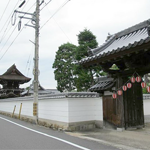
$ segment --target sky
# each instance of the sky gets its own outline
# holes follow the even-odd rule
[[[77,46],[78,46],[78,42],[77,35],[85,29],[85,28],[91,31],[96,37],[97,42],[101,45],[105,42],[108,33],[113,34],[130,27],[134,25],[144,21],[150,19],[150,0],[44,0],[44,3],[39,7],[43,10],[40,11],[40,24],[39,47],[39,68],[40,72],[39,77],[39,81],[42,86],[47,89],[54,89],[58,86],[54,76],[54,70],[52,66],[54,62],[56,53],[61,45],[69,42]],[[34,77],[33,75],[34,61],[33,63],[34,53],[34,46],[35,32],[34,28],[25,25],[25,24],[32,25],[29,19],[21,19],[21,29],[22,30],[18,31],[19,16],[22,16],[22,14],[17,13],[15,19],[15,16],[12,17],[14,10],[31,13],[35,12],[35,6],[36,0],[26,0],[26,3],[20,8],[17,7],[24,1],[22,0],[6,0],[1,2],[0,9],[0,73],[1,75],[6,72],[8,68],[15,64],[22,74],[28,77],[32,78],[31,81],[25,84],[21,85],[22,88],[27,87],[32,83]],[[30,15],[26,15],[24,16],[30,18]],[[12,23],[16,23],[13,26]]]

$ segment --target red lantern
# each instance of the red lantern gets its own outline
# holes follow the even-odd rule
[[[132,86],[132,84],[131,83],[127,83],[127,88],[129,88],[129,90]]]
[[[123,91],[126,91],[127,90],[127,86],[123,85],[125,86],[122,86]]]
[[[146,83],[144,82],[141,83],[142,88],[145,88],[146,87]]]
[[[141,77],[136,77],[136,81],[139,82],[141,82]]]
[[[131,82],[134,83],[135,83],[135,77],[133,77],[135,76],[131,77]]]
[[[147,87],[147,92],[150,93],[150,86]]]
[[[115,93],[112,94],[113,99],[116,99],[117,98],[117,94]]]
[[[118,95],[122,95],[122,90],[118,90],[117,93]]]

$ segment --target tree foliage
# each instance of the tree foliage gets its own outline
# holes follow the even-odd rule
[[[55,76],[55,80],[57,80],[57,89],[62,92],[65,91],[73,91],[71,90],[75,89],[74,80],[73,72],[74,64],[73,62],[75,61],[75,54],[76,46],[70,43],[66,43],[66,44],[61,45],[56,53],[55,60],[53,64],[53,68],[55,69],[54,72]]]
[[[57,89],[62,92],[65,91],[71,91],[75,89],[78,91],[86,91],[95,83],[94,81],[95,77],[98,77],[102,75],[104,73],[100,70],[102,69],[98,66],[90,68],[83,68],[82,66],[75,63],[74,62],[78,61],[85,57],[88,57],[88,50],[91,49],[96,48],[98,45],[96,38],[90,30],[84,29],[84,31],[80,32],[78,36],[78,46],[76,46],[70,43],[68,43],[61,45],[56,53],[55,60],[53,64],[54,72],[55,76],[55,80],[57,80]]]
[[[80,60],[85,57],[88,57],[88,49],[90,48],[92,49],[97,47],[98,45],[97,41],[96,40],[96,36],[94,36],[92,32],[90,30],[84,29],[84,31],[80,32],[78,36],[78,43],[79,45],[77,49],[76,58],[78,60]]]
[[[84,68],[81,66],[77,65],[76,68],[75,75],[76,73],[76,78],[75,80],[77,91],[87,91],[91,86],[95,84],[95,78],[98,77],[103,74],[103,73],[100,66],[97,66],[89,68]],[[96,36],[94,36],[92,32],[90,30],[84,29],[84,31],[80,32],[78,36],[78,43],[79,45],[76,50],[76,58],[78,61],[84,58],[84,57],[88,57],[88,50],[91,49],[95,48],[99,45],[98,44],[96,40]]]

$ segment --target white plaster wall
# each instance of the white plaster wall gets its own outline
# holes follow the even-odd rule
[[[39,103],[39,118],[41,118],[51,120],[57,121],[64,122],[68,123],[68,100],[64,98],[59,99],[61,98],[57,99],[52,99],[40,100]]]
[[[20,101],[21,104],[22,102],[22,106],[21,115],[23,115],[32,116],[33,118],[33,101]]]
[[[102,100],[101,98],[44,98],[39,100],[39,108],[38,106],[39,114],[39,118],[44,119],[62,122],[69,123],[75,122],[94,121],[92,120],[102,121],[103,119]],[[22,115],[33,117],[33,100],[21,99],[18,98],[14,99],[10,99],[6,101],[5,100],[1,101],[0,102],[0,111],[9,112],[9,113],[13,113],[14,108],[15,104],[16,106],[15,114],[19,114],[20,106],[21,102],[22,103],[22,107],[21,114]]]
[[[150,99],[146,100],[144,100],[144,115],[150,115]]]
[[[24,115],[29,116],[33,116],[33,102],[31,101],[19,101],[11,100],[13,101],[0,102],[0,111],[9,112],[9,113],[13,113],[14,107],[16,104],[16,108],[14,113],[17,114],[19,114],[20,108],[21,103],[22,103],[22,107],[21,114]]]
[[[5,111],[6,112],[13,113],[14,107],[16,104],[16,102],[12,101],[14,102],[8,102],[10,103],[6,102],[0,102],[0,111]]]
[[[69,110],[69,123],[76,122],[89,121],[98,120],[96,121],[101,121],[103,120],[102,99],[103,98],[70,98],[72,99],[68,99],[69,107],[68,106]]]

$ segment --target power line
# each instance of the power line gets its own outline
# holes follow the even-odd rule
[[[10,48],[18,37],[24,28],[22,28],[14,39],[6,50],[2,56],[1,58],[0,56],[0,60],[3,58],[6,53]],[[17,27],[17,25],[16,25],[10,36],[5,43],[3,47],[0,51],[2,50],[8,41],[9,39],[10,38]],[[28,20],[27,24],[29,22]]]
[[[8,31],[7,29],[9,28],[7,26],[1,38],[0,43],[2,42],[2,41],[9,32],[11,30],[11,26]],[[7,30],[7,34],[6,32]],[[1,51],[1,50],[0,49],[0,51]]]
[[[15,30],[17,26],[17,24],[14,29],[11,33],[10,35],[3,46],[0,50],[0,52],[1,52],[7,43],[8,41],[11,37]]]
[[[68,36],[61,27],[56,21],[54,18],[53,19],[57,25],[66,37],[71,43],[72,43],[69,37]]]
[[[53,19],[56,24],[60,29],[62,32],[71,43],[71,40],[70,39],[61,27],[54,18]],[[48,8],[47,6],[48,11],[50,12]],[[44,6],[45,9],[46,6],[48,5]],[[52,0],[50,0],[50,1],[51,1]]]
[[[46,21],[40,29],[42,29],[49,21],[53,16],[67,4],[70,0],[66,1],[63,5],[61,5],[55,13]],[[0,58],[0,60],[1,60],[10,48],[13,44],[22,31],[23,29],[23,27],[20,31],[11,43],[4,53]],[[2,50],[10,38],[14,32],[17,26],[17,24],[14,29],[11,33],[9,37],[3,47],[0,51]],[[51,0],[45,5],[47,6],[51,1]],[[36,4],[34,3],[30,9],[29,10]],[[27,23],[28,25],[29,20]],[[43,7],[42,9],[44,9]]]
[[[8,19],[6,21],[1,30],[0,30],[0,34],[1,32],[4,29],[5,26],[7,28],[9,23],[8,23],[17,5],[18,5],[19,1],[16,4],[12,12],[10,13],[10,15],[9,15]],[[7,24],[7,27],[6,24]],[[8,23],[8,24],[7,23]]]
[[[41,26],[40,30],[49,22],[52,17],[64,7],[70,0],[67,0],[64,4],[60,6],[52,16]]]
[[[30,70],[30,66],[31,66],[31,59],[29,60],[29,65],[28,65],[27,76],[28,76]],[[30,57],[31,58],[31,57]]]
[[[6,50],[0,59],[1,60],[4,56],[6,53],[10,48],[17,38],[18,37],[20,33],[23,29],[22,27],[22,30],[21,29],[18,35],[17,33],[17,35],[13,41],[10,45]],[[2,49],[0,49],[1,52],[2,50],[8,41],[11,37],[17,27],[17,24],[14,29],[11,33],[10,35],[3,46]],[[28,11],[36,4],[34,3],[29,9]],[[29,22],[28,20],[27,24]]]
[[[49,0],[46,4],[45,2],[46,5],[41,9],[39,10],[41,11],[53,0]],[[43,0],[40,5],[45,1]]]
[[[50,18],[41,28],[43,28],[54,15],[62,8],[71,0],[69,0],[66,2],[60,7],[59,8]],[[17,26],[17,24],[14,29],[11,33],[9,37],[5,43],[0,51],[2,51],[2,50],[10,38],[14,32]],[[11,47],[9,46],[0,59],[1,60],[9,49]],[[42,8],[43,10],[51,1],[51,0]],[[12,45],[17,38],[18,36],[18,34],[15,38],[15,40],[12,40],[14,41],[10,44]],[[34,3],[29,10],[36,4]],[[21,29],[21,31],[22,31],[22,30]],[[19,31],[19,33],[20,33],[20,32]]]
[[[1,32],[4,28],[6,26],[6,28],[1,38],[0,43],[2,42],[3,39],[5,38],[6,35],[9,33],[10,30],[11,30],[12,26],[10,26],[9,30],[7,30],[9,25],[9,21],[11,17],[14,12],[14,11],[19,2],[19,1],[16,4],[13,10],[5,23],[2,29],[1,29],[0,34]],[[27,1],[28,4],[29,0]],[[8,25],[6,26],[6,24]],[[6,31],[8,32],[6,33]],[[25,9],[23,8],[23,9]],[[8,23],[8,24],[7,24]],[[1,51],[1,50],[0,51]]]
[[[9,28],[9,30],[7,30],[9,25],[9,20],[10,20],[11,16],[13,13],[17,5],[18,5],[19,1],[17,2],[13,10],[9,16],[6,22],[5,22],[5,24],[4,24],[3,28],[1,29],[0,34],[3,29],[6,26],[6,28],[2,36],[1,40],[0,40],[0,44],[4,38],[4,39],[8,32],[9,32],[12,26]],[[9,31],[6,33],[6,31]],[[6,26],[6,24],[8,25]],[[8,23],[8,24],[7,23]],[[1,51],[1,50],[0,51]]]
[[[20,31],[11,43],[4,53],[0,58],[0,60],[1,60],[10,48],[17,38],[20,34],[22,32],[23,28],[20,30]],[[17,26],[18,25],[16,25],[15,30]]]
[[[49,0],[49,2],[45,3],[46,5],[39,11],[41,11],[53,0]]]
[[[2,39],[4,39],[5,36],[6,36],[5,34],[7,30],[9,25],[9,21],[10,21],[10,19],[13,13],[14,13],[14,11],[19,2],[19,1],[16,4],[13,10],[10,14],[6,22],[5,23],[1,30],[0,30],[0,33],[1,33],[1,31],[4,29],[5,26],[6,28],[2,36],[1,40],[0,40],[0,44],[2,42]],[[7,33],[10,31],[10,29],[12,28],[12,26],[9,28],[9,31]],[[27,1],[26,4],[29,2],[29,0]],[[6,26],[6,24],[8,25]],[[25,8],[25,7],[22,10]],[[33,7],[33,6],[32,7]],[[31,8],[30,8],[31,9]],[[7,23],[8,23],[8,24]]]
[[[1,22],[1,18],[2,19],[7,8],[10,2],[10,0],[9,0],[7,4],[1,17],[0,20]]]
[[[27,74],[26,75],[28,76],[29,70],[30,70],[30,65],[31,65],[31,56],[33,52],[33,47],[31,48],[30,53],[28,58],[27,63],[25,68],[25,72],[27,72]],[[33,45],[32,45],[33,46]]]

